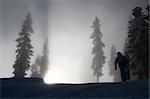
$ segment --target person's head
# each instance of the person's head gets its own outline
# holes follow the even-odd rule
[[[121,52],[117,52],[117,55],[120,56],[122,55]]]

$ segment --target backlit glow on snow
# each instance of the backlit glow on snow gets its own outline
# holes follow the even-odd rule
[[[45,74],[44,82],[48,84],[63,83],[79,83],[81,81],[80,78],[80,70],[79,66],[81,65],[77,64],[81,62],[79,61],[71,60],[68,58],[66,57],[68,56],[57,56],[57,59],[54,60],[54,58],[51,58],[51,64],[53,64],[49,66],[49,69],[46,75]],[[73,62],[74,61],[76,62]]]
[[[60,73],[60,71],[56,70],[49,70],[44,79],[44,82],[47,83],[60,83],[61,80],[61,83],[63,78],[64,80],[64,74]]]
[[[44,79],[44,82],[48,84],[64,83],[75,83],[79,82],[79,79],[76,79],[77,75],[76,77],[72,77],[72,75],[76,75],[72,73],[70,74],[60,69],[49,69],[49,70]]]

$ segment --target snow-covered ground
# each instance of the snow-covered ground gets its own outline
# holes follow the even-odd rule
[[[97,83],[78,84],[50,84],[48,85],[44,83],[42,79],[33,78],[19,79],[5,78],[1,79],[0,78],[1,84],[1,98],[11,98],[9,99],[16,98],[20,98],[18,99],[25,98],[34,98],[38,99],[53,98],[112,98],[116,99],[121,98],[119,99],[126,98],[141,98],[141,99],[145,98],[149,98],[149,80],[147,79],[143,80],[131,81],[119,83],[103,83],[95,84]]]

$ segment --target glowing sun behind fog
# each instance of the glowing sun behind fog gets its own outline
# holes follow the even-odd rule
[[[52,61],[52,64],[48,67],[50,67],[46,75],[45,74],[44,82],[48,84],[63,83],[75,83],[80,82],[80,69],[79,67],[80,59],[74,60],[72,60],[68,57],[70,56],[65,56],[65,55],[63,56],[59,55],[61,56],[57,56],[57,60]],[[73,63],[75,62],[76,64]]]
[[[63,83],[62,79],[64,79],[64,74],[61,73],[61,71],[53,69],[49,70],[44,79],[44,82],[50,84],[48,83],[53,83],[51,84],[56,83]]]

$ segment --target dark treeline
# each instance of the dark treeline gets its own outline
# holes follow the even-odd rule
[[[141,7],[135,7],[132,11],[132,13],[133,19],[129,20],[128,35],[126,42],[125,49],[125,53],[129,60],[129,65],[131,72],[132,70],[132,76],[133,74],[134,78],[142,79],[143,78],[149,78],[149,6],[146,7],[148,13],[144,14]]]

